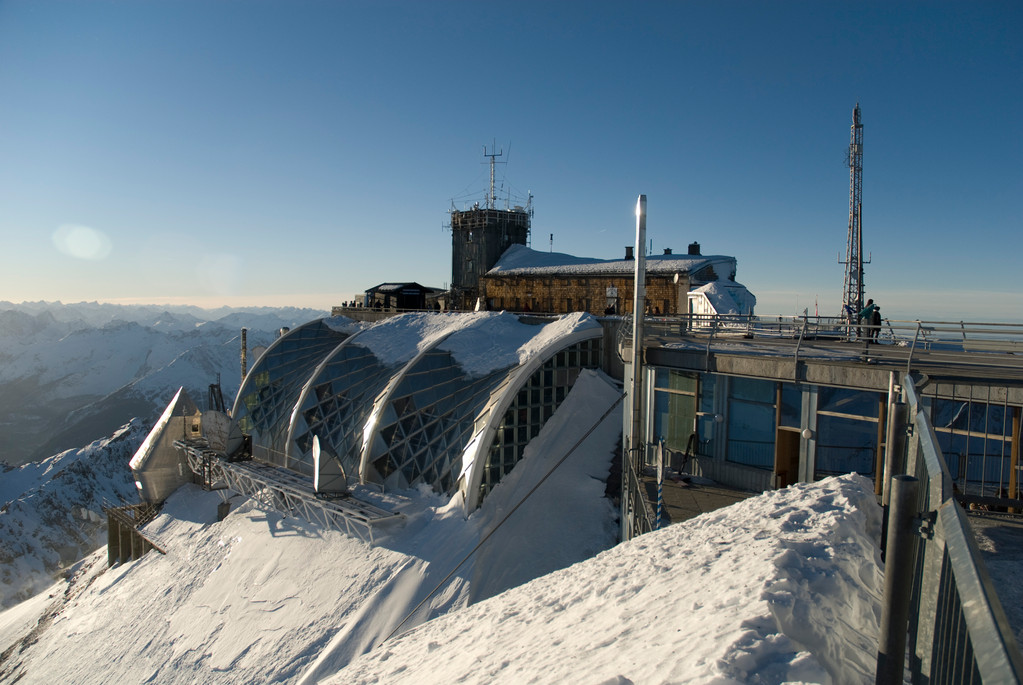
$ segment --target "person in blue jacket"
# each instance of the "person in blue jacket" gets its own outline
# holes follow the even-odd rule
[[[864,323],[868,324],[872,323],[874,310],[878,308],[874,303],[873,299],[868,299],[865,307],[858,313],[858,323],[860,323],[859,332],[860,339],[866,338],[869,340],[871,336],[868,328],[865,335],[865,328]]]

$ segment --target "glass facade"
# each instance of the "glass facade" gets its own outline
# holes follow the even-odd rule
[[[363,425],[373,406],[373,400],[390,379],[391,374],[370,350],[359,343],[356,337],[337,348],[324,363],[308,384],[294,417],[292,430],[294,449],[290,450],[287,466],[302,473],[311,474],[313,467],[311,453],[313,437],[318,437],[321,450],[321,461],[325,456],[337,460],[346,474],[358,474],[362,439]]]
[[[772,381],[736,377],[729,379],[729,388],[727,420],[728,434],[726,459],[736,463],[766,469],[773,469],[776,425],[775,413],[776,383]]]
[[[434,349],[425,354],[403,374],[400,381],[385,400],[368,451],[368,464],[375,476],[389,487],[404,488],[424,481],[440,492],[452,493],[460,470],[462,452],[472,434],[475,418],[489,398],[491,392],[507,374],[507,367],[476,378],[466,374],[448,350]]]
[[[985,496],[1008,496],[1007,489],[1000,484],[1007,483],[1009,479],[1012,432],[1012,409],[1003,405],[974,401],[938,399],[931,399],[931,419],[938,442],[949,468],[951,477],[957,484],[961,492]],[[1007,490],[999,494],[999,489]]]
[[[255,363],[243,382],[231,414],[244,434],[252,436],[254,456],[270,463],[286,466],[287,440],[292,411],[306,379],[325,357],[349,335],[334,329],[321,319],[303,325],[292,330],[274,342]]]
[[[489,450],[484,464],[480,488],[480,502],[519,461],[528,442],[539,433],[544,424],[549,420],[568,393],[578,376],[580,370],[586,368],[599,368],[601,359],[601,338],[592,338],[577,343],[556,353],[526,379],[525,383],[516,391],[515,398],[505,413]]]

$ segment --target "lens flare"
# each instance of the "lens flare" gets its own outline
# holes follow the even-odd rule
[[[53,234],[52,240],[56,248],[64,254],[79,259],[96,261],[104,259],[110,254],[112,247],[110,239],[101,231],[86,226],[66,224],[60,226]]]

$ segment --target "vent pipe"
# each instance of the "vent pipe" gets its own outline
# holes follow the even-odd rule
[[[241,330],[241,380],[243,383],[247,372],[247,329],[243,327]]]

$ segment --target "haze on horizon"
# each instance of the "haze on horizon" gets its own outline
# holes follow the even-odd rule
[[[1009,1],[977,3],[651,2],[633,8],[615,3],[519,3],[513,7],[403,2],[260,2],[86,3],[63,0],[13,0],[0,5],[0,239],[4,240],[0,300],[330,308],[381,282],[407,280],[444,288],[451,277],[447,210],[481,199],[489,179],[482,148],[497,146],[500,202],[534,196],[533,248],[610,259],[633,241],[635,196],[648,196],[648,233],[655,253],[698,241],[705,253],[734,255],[740,280],[757,296],[760,314],[839,313],[848,215],[848,168],[845,162],[852,107],[860,102],[864,125],[863,227],[866,289],[890,319],[1023,320],[1015,263],[1021,249],[1023,65],[1023,5]]]

